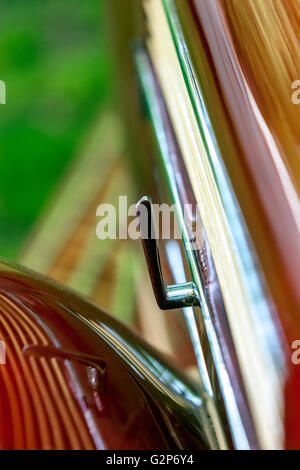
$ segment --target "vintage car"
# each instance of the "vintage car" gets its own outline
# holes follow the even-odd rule
[[[140,183],[140,200],[137,204],[137,216],[146,209],[149,227],[153,228],[152,202],[174,204],[182,238],[175,247],[164,240],[161,244],[141,228],[143,246],[155,297],[162,310],[179,309],[187,326],[201,379],[194,381],[118,322],[78,295],[38,275],[3,261],[0,266],[0,337],[6,345],[6,364],[0,366],[0,448],[18,449],[300,449],[300,288],[300,144],[299,139],[300,117],[300,12],[297,0],[111,0],[108,6],[108,21],[114,53],[118,89],[116,97],[127,131],[128,143],[138,162],[133,169]],[[186,214],[185,206],[193,208]]]

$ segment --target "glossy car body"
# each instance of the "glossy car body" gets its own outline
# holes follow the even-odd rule
[[[162,449],[209,448],[214,440],[196,388],[153,350],[129,330],[95,306],[74,293],[38,275],[3,261],[0,270],[0,336],[5,345],[5,363],[0,365],[0,449],[7,449]]]

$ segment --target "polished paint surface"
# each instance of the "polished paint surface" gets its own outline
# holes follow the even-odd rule
[[[185,449],[210,447],[209,439],[206,435],[207,425],[197,390],[192,384],[132,332],[83,298],[45,278],[3,261],[0,266],[0,338],[6,344],[6,363],[0,365],[0,448],[5,449]]]
[[[300,78],[300,0],[263,1],[241,2],[234,0],[222,0],[221,4],[229,30],[228,41],[232,41],[235,50],[232,56],[237,58],[245,84],[248,88],[248,98],[253,107],[253,112],[265,140],[269,145],[270,153],[259,153],[256,157],[252,156],[249,162],[253,172],[256,186],[265,209],[266,217],[270,222],[272,232],[270,239],[276,240],[273,250],[275,257],[278,252],[279,257],[276,271],[270,273],[270,277],[277,275],[284,302],[277,303],[278,309],[286,334],[289,346],[300,337],[300,306],[299,297],[300,259],[300,140],[299,132],[300,124],[300,106],[292,102],[293,83]],[[285,415],[286,429],[286,447],[300,449],[300,409],[299,404],[300,382],[300,367],[292,364],[290,352],[287,359],[289,370],[287,378]],[[251,133],[246,141],[249,149],[251,140]]]
[[[239,148],[230,155],[223,154],[252,236],[269,287],[287,340],[287,364],[285,410],[285,446],[289,448],[300,448],[300,409],[299,405],[300,379],[299,367],[293,365],[289,348],[293,341],[300,336],[300,292],[299,288],[300,266],[300,205],[299,198],[300,192],[299,165],[300,150],[299,141],[300,107],[292,102],[292,83],[300,78],[299,55],[300,48],[299,21],[300,4],[298,0],[248,1],[242,2],[234,0],[202,1],[195,0],[189,3],[193,6],[196,19],[206,40],[220,90],[232,127],[232,133]]]

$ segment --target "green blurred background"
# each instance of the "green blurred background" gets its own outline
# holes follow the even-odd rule
[[[99,0],[1,0],[0,13],[0,79],[5,81],[7,86],[7,105],[0,105],[0,256],[16,259],[25,240],[64,171],[74,156],[96,115],[100,106],[104,108],[111,98],[109,56],[105,31],[105,26],[102,22],[104,4]]]
[[[7,92],[6,105],[0,104],[0,256],[13,259],[25,266],[47,275],[89,297],[114,315],[135,328],[145,339],[171,356],[182,349],[184,341],[182,325],[172,321],[176,343],[171,340],[169,317],[161,315],[154,298],[141,246],[137,241],[117,239],[99,240],[96,236],[98,204],[109,203],[118,208],[119,195],[128,195],[128,207],[153,188],[152,132],[147,133],[148,125],[132,58],[132,40],[141,36],[143,28],[141,3],[137,0],[0,0],[0,79],[6,82]],[[123,217],[116,223],[127,224]]]

